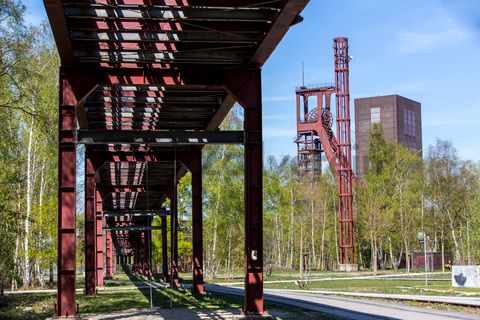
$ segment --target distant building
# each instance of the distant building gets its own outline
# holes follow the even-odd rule
[[[422,150],[421,104],[417,102],[398,95],[390,95],[386,96],[381,96],[355,99],[355,125],[356,159],[356,174],[359,176],[363,175],[368,167],[368,141],[370,129],[374,123],[381,123],[383,128],[384,137],[388,140],[400,143],[410,150]]]
[[[426,254],[427,263],[427,267],[428,271],[437,270],[442,270],[442,252],[435,252],[427,251]],[[411,253],[411,257],[410,262],[411,264],[410,269],[425,269],[425,252],[415,252]],[[443,261],[447,269],[450,269],[452,264],[451,259],[451,253],[445,251]]]

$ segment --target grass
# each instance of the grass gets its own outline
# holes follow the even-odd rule
[[[119,291],[104,291],[95,296],[91,296],[87,297],[82,294],[77,295],[77,299],[81,315],[108,314],[124,310],[150,308],[149,289],[142,290],[136,289],[137,290]],[[244,300],[241,297],[210,293],[203,296],[195,296],[187,291],[169,290],[171,289],[157,290],[152,290],[154,307],[166,308],[170,308],[170,295],[172,298],[174,308],[229,309],[240,309]],[[55,299],[55,294],[45,294],[22,294],[7,296],[0,299],[0,319],[19,320],[35,320],[44,319],[52,316],[54,311],[53,306]],[[304,319],[336,319],[320,313],[306,311],[301,309],[280,305],[273,303],[266,303],[267,310],[281,310],[283,316],[280,318],[285,320]]]
[[[308,274],[308,278],[347,278],[363,276],[372,276],[375,274],[371,271],[367,270],[368,271],[348,272],[322,271],[312,271]],[[297,270],[275,270],[270,274],[264,269],[264,281],[291,280],[296,280],[300,278],[299,271]],[[214,283],[242,282],[244,277],[243,271],[237,271],[229,275],[219,273],[215,279],[206,278],[209,282]],[[376,273],[376,275],[390,275],[393,277],[397,274],[402,274],[406,273],[406,270],[381,270]],[[447,279],[451,277],[449,273],[442,274],[441,272],[435,272],[434,278]],[[420,270],[414,270],[410,272],[411,277],[423,277],[423,272]],[[187,278],[191,277],[190,273],[181,276]],[[433,277],[431,274],[429,277]]]
[[[0,319],[21,320],[31,320],[44,319],[53,315],[54,311],[55,294],[45,294],[27,294],[9,295],[0,298]]]
[[[345,280],[323,281],[313,281],[306,284],[301,288],[293,282],[289,283],[265,283],[263,287],[274,289],[287,289],[294,290],[298,289],[315,290],[356,292],[396,294],[442,295],[448,296],[457,295],[462,295],[462,293],[475,293],[471,296],[480,296],[480,290],[472,288],[451,288],[451,273],[434,272],[428,276],[428,286],[425,285],[424,275],[421,270],[415,270],[411,271],[410,276],[398,276],[399,273],[405,274],[405,270],[388,270],[377,272],[377,276],[389,276],[372,279],[349,279],[347,278],[362,276],[371,276],[374,274],[370,271],[362,271],[350,273],[326,271],[312,271],[307,278],[312,280],[326,278],[332,278],[336,279],[345,278]],[[286,270],[274,270],[271,276],[265,276],[263,281],[299,280],[299,275],[298,271]],[[236,272],[233,276],[228,279],[220,275],[217,279],[211,280],[211,283],[243,282],[242,273]],[[242,284],[236,286],[244,286]]]
[[[132,309],[150,308],[150,288],[136,288],[134,284],[130,282],[131,290],[115,290],[114,286],[107,291],[101,291],[95,296],[87,296],[77,293],[77,300],[81,315],[107,314]],[[205,309],[240,309],[243,303],[242,297],[215,293],[209,293],[201,296],[193,295],[187,290],[182,291],[171,289],[152,289],[153,307],[170,308],[170,298],[172,299],[174,308]],[[22,294],[10,295],[0,298],[0,319],[23,320],[31,320],[44,319],[53,315],[56,298],[56,294],[35,293],[37,294]],[[281,310],[281,319],[288,320],[305,319],[309,320],[318,319],[334,319],[336,318],[317,313],[273,303],[266,303],[267,310]],[[143,281],[140,277],[129,277],[125,275],[117,275],[115,279],[127,282],[131,279],[135,281]]]
[[[378,274],[389,274],[390,278],[362,279],[352,279],[311,282],[301,289],[313,290],[411,294],[436,295],[455,295],[462,292],[471,292],[480,294],[480,289],[462,289],[456,288],[452,291],[450,285],[450,274],[443,274],[439,273],[429,276],[430,284],[425,286],[422,273],[412,273],[411,277],[398,277],[395,272],[387,271]],[[116,273],[113,280],[105,283],[109,290],[99,292],[97,296],[87,297],[77,292],[77,299],[81,314],[108,314],[122,310],[150,308],[150,289],[138,288],[146,279],[139,276],[131,276],[121,273]],[[210,293],[204,296],[192,296],[189,291],[182,291],[167,289],[152,289],[154,307],[166,308],[170,307],[170,296],[175,308],[239,309],[244,302],[241,297]],[[0,299],[0,319],[44,319],[53,315],[53,307],[56,294],[22,294],[7,296]],[[266,303],[267,310],[282,310],[282,319],[335,319],[318,313],[303,310],[273,303]],[[356,273],[313,272],[310,278],[348,278],[354,276],[370,276],[371,272],[363,271]],[[266,276],[265,281],[284,280],[298,280],[298,272],[293,271],[275,270],[270,277]],[[472,308],[448,306],[437,304],[426,304],[415,302],[409,304],[449,310],[467,312]],[[265,284],[265,288],[290,289],[300,289],[295,283],[276,283],[274,284]],[[234,273],[234,279],[221,278],[211,282],[243,282],[243,272]],[[191,283],[191,273],[180,274],[183,283]],[[83,284],[85,280],[81,276],[76,278],[78,284]],[[132,290],[119,290],[119,286],[127,286]],[[441,290],[445,292],[427,291],[423,289]],[[160,280],[157,276],[156,281]]]
[[[476,293],[474,296],[480,296],[480,290],[469,288],[458,288],[452,289],[449,283],[445,280],[431,281],[427,287],[424,280],[418,280],[400,279],[373,279],[351,280],[320,281],[307,283],[302,289],[294,283],[285,283],[265,284],[264,287],[274,289],[287,289],[294,290],[298,289],[311,290],[340,291],[370,293],[397,294],[441,295],[451,296],[454,295],[460,295],[465,292]]]
[[[99,295],[94,297],[88,297],[82,296],[78,298],[81,312],[89,314],[96,313],[109,313],[122,310],[141,308],[150,308],[150,302],[149,289],[135,289],[137,290],[119,291],[107,291],[99,293]],[[189,308],[209,308],[213,309],[224,308],[239,308],[241,304],[241,300],[234,297],[220,295],[210,293],[203,296],[194,296],[188,291],[181,292],[177,290],[165,289],[160,290],[152,289],[153,307],[170,308],[170,298],[172,298],[174,308],[180,307]]]

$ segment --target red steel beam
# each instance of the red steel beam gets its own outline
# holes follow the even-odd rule
[[[113,277],[113,244],[111,231],[106,231],[106,249],[105,247],[106,255],[106,279],[112,279]]]
[[[146,251],[146,258],[145,258],[147,265],[147,275],[150,279],[153,275],[152,266],[152,236],[153,230],[148,230],[147,233],[147,247],[145,253]],[[153,218],[152,217],[148,217],[148,225],[151,227]]]
[[[77,102],[67,75],[60,70],[60,75],[59,98],[60,96],[59,117],[58,174],[58,257],[57,296],[56,315],[60,317],[72,316],[75,315],[76,296],[75,291],[76,251],[76,243],[75,232],[76,216],[75,212],[76,172],[75,131],[76,126],[75,115],[75,107]]]
[[[96,213],[95,217],[96,221],[95,220],[96,228],[96,287],[104,287],[103,258],[103,225],[102,202],[102,195],[97,189],[95,192],[95,199]]]
[[[63,7],[62,5],[62,1],[56,0],[44,0],[44,3],[47,14],[56,42],[59,54],[63,65],[67,64],[73,61],[73,50],[70,38]]]
[[[168,266],[168,252],[167,231],[167,217],[162,215],[161,220],[161,233],[162,253],[162,271],[163,277],[166,281],[169,277]]]
[[[195,294],[204,294],[205,292],[203,273],[203,235],[202,202],[202,154],[200,149],[193,151],[192,160],[190,163],[190,168],[192,176],[192,236],[193,258],[193,281],[192,292]]]
[[[244,122],[245,140],[244,159],[245,167],[244,171],[245,187],[245,295],[244,313],[249,314],[263,314],[265,311],[263,294],[263,180],[262,127],[262,105],[261,82],[261,70],[249,70],[231,71],[227,84],[227,88],[244,108]]]
[[[92,162],[87,153],[85,160],[85,295],[94,295],[96,283],[95,279],[96,273],[96,225],[95,202],[95,184],[94,180],[95,172]]]
[[[175,182],[175,186],[170,194],[171,194],[171,213],[170,218],[171,226],[170,224],[171,230],[171,261],[170,265],[171,271],[171,282],[174,287],[179,287],[180,283],[179,281],[178,258],[178,202],[177,185]]]
[[[272,53],[285,35],[296,18],[302,11],[310,0],[289,0],[286,4],[275,21],[263,40],[250,60],[248,64],[256,65],[260,67],[266,62]]]

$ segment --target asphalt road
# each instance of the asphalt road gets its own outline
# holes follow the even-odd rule
[[[345,319],[365,320],[376,319],[440,320],[451,319],[460,319],[467,320],[480,319],[480,315],[441,311],[427,308],[414,307],[394,302],[342,297],[317,293],[299,292],[280,290],[274,290],[264,289],[265,300],[279,303],[332,315]],[[215,285],[206,285],[207,291],[212,291],[238,295],[243,295],[243,289],[226,287]]]

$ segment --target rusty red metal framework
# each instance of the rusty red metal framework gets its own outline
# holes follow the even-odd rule
[[[299,15],[309,0],[260,1],[256,0],[44,0],[46,9],[61,59],[59,97],[58,286],[56,316],[74,316],[76,312],[75,278],[76,274],[76,145],[84,143],[86,151],[85,229],[86,273],[85,294],[94,294],[104,283],[104,278],[114,277],[115,263],[132,263],[135,271],[150,277],[152,271],[151,256],[151,240],[155,235],[162,238],[163,275],[178,285],[177,216],[177,183],[189,170],[192,174],[193,293],[203,293],[202,167],[202,146],[211,143],[236,143],[245,145],[245,313],[260,314],[265,311],[263,299],[262,184],[262,125],[261,68],[291,26],[303,20]],[[236,102],[244,108],[244,131],[220,131],[218,127]],[[153,216],[160,216],[161,226],[152,226]],[[170,208],[164,208],[167,197],[171,204]],[[170,249],[167,242],[168,231],[171,235]],[[158,228],[159,234],[151,233]]]
[[[309,87],[305,86],[297,88],[296,93],[297,117],[297,136],[295,141],[297,145],[298,165],[299,174],[306,177],[315,178],[322,174],[322,152],[324,152],[330,167],[335,171],[338,189],[338,213],[340,228],[339,246],[340,250],[340,264],[355,264],[352,194],[351,138],[350,119],[349,70],[350,57],[348,51],[348,38],[334,38],[335,83]],[[336,110],[336,132],[332,129],[334,118],[331,109],[332,94],[335,96]],[[308,100],[317,100],[316,106],[311,107]]]

